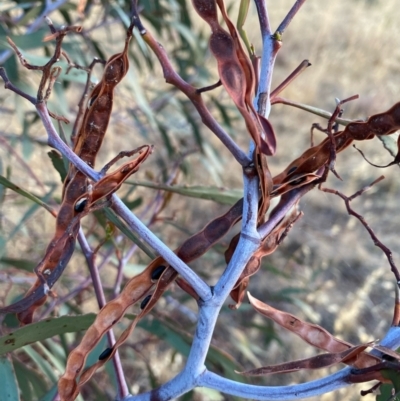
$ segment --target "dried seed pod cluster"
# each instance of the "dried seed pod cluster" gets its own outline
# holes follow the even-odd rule
[[[0,313],[17,313],[20,321],[25,324],[32,322],[34,311],[46,301],[48,291],[58,279],[72,256],[80,224],[80,220],[93,205],[97,201],[110,195],[117,190],[126,179],[137,170],[151,152],[152,146],[145,145],[131,152],[124,152],[130,156],[138,152],[139,155],[136,159],[123,165],[116,171],[104,177],[99,181],[88,192],[88,178],[71,163],[63,188],[63,200],[56,221],[56,232],[45,252],[45,256],[35,269],[38,276],[36,281],[21,300],[9,306],[0,309]],[[111,57],[105,67],[103,77],[93,90],[73,150],[80,158],[90,166],[94,166],[96,157],[99,151],[108,126],[112,109],[115,86],[124,78],[129,67],[127,53],[132,31],[129,28],[123,51]]]
[[[333,133],[331,119],[326,139],[319,144],[308,149],[279,174],[272,179],[266,157],[276,153],[275,133],[269,121],[254,110],[253,99],[257,79],[252,63],[242,47],[237,30],[227,14],[223,0],[192,0],[195,11],[211,28],[209,46],[217,62],[220,81],[244,120],[248,133],[255,143],[254,159],[244,169],[246,174],[259,177],[259,203],[257,213],[257,228],[262,228],[271,198],[287,194],[306,185],[322,182],[329,170],[333,170],[334,158],[355,140],[368,140],[378,136],[389,135],[400,128],[400,102],[384,113],[374,115],[364,122],[352,122],[342,131]],[[160,256],[156,258],[139,274],[129,280],[121,293],[102,308],[80,343],[69,355],[65,372],[60,379],[58,387],[61,401],[74,400],[78,394],[82,385],[88,381],[99,367],[103,366],[129,337],[140,319],[149,312],[174,280],[185,291],[199,301],[199,296],[191,285],[187,282]],[[21,301],[0,309],[0,313],[15,312],[22,323],[32,322],[34,311],[45,302],[49,290],[59,278],[73,253],[81,218],[94,209],[100,200],[107,199],[116,192],[129,176],[136,172],[152,151],[152,146],[145,145],[131,151],[123,151],[103,168],[103,178],[91,184],[86,176],[71,164],[64,184],[62,202],[56,223],[56,231],[42,260],[35,269],[38,279]],[[387,367],[380,357],[364,352],[371,344],[354,346],[333,336],[320,326],[305,322],[288,313],[275,309],[249,295],[250,302],[256,311],[299,336],[306,342],[329,352],[324,355],[243,372],[245,376],[289,372],[301,369],[312,369],[345,363],[362,370],[361,374],[352,376],[350,380],[356,381],[371,377],[384,381],[381,370]],[[92,91],[72,151],[93,168],[107,129],[112,110],[115,89],[129,70],[128,47],[132,34],[132,26],[128,28],[123,51],[111,57],[105,66],[102,78]],[[242,302],[251,277],[259,271],[262,258],[273,253],[301,214],[294,205],[261,241],[237,280],[230,294],[236,304],[232,308],[238,308]],[[203,255],[242,218],[243,198],[222,215],[212,220],[200,231],[184,241],[175,252],[182,261],[189,263]],[[140,301],[140,312],[114,344],[103,351],[94,365],[83,371],[87,357],[104,335],[123,318],[128,308]],[[54,33],[49,37],[58,40],[57,49],[51,63],[42,68],[43,76],[38,95],[38,102],[46,99],[59,71],[51,65],[60,54],[61,40],[69,30],[78,32],[80,28],[72,27]],[[145,40],[157,55],[164,70],[170,68],[168,62],[149,32],[143,28],[135,8],[133,18]],[[202,90],[196,90],[181,79],[181,89],[199,108]],[[224,260],[229,263],[237,247],[240,233],[231,240]],[[121,157],[136,157],[107,175],[108,169]],[[397,155],[391,164],[400,163],[400,137]],[[228,29],[222,27],[218,19],[218,9]],[[42,93],[47,80],[49,83],[45,98]],[[285,81],[280,90],[290,82]]]
[[[80,388],[95,372],[98,368],[113,356],[118,347],[124,343],[140,319],[151,310],[166,289],[178,276],[174,269],[168,265],[163,258],[158,257],[149,264],[143,272],[129,280],[119,296],[109,302],[101,309],[92,325],[85,334],[79,346],[70,353],[67,362],[66,370],[59,382],[59,393],[62,401],[74,399],[78,393]],[[187,239],[175,252],[184,262],[189,263],[202,255],[213,245],[228,232],[233,225],[240,219],[242,211],[242,200],[239,200],[228,212],[209,223],[198,233]],[[112,352],[102,355],[100,360],[81,375],[77,382],[78,377],[82,372],[87,356],[100,340],[104,334],[122,319],[128,308],[138,302],[141,299],[141,312],[121,336],[113,347]],[[190,293],[195,293],[182,278],[178,284]],[[149,296],[149,293],[155,285],[155,289]]]

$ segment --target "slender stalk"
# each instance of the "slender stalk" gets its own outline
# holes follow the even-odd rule
[[[332,113],[318,108],[286,99],[281,97],[275,97],[271,100],[272,104],[282,104],[292,106],[308,112],[319,116],[329,120],[332,116]],[[352,120],[336,117],[335,122],[344,126],[345,126],[355,120]]]
[[[374,185],[385,178],[381,175],[380,177],[367,186],[361,189],[349,197],[340,192],[340,191],[328,188],[319,188],[324,192],[333,194],[338,196],[344,201],[348,214],[357,218],[368,232],[375,246],[376,246],[382,250],[386,256],[392,271],[395,277],[398,286],[400,286],[400,273],[393,259],[393,254],[391,250],[379,240],[373,229],[371,228],[364,217],[360,214],[355,211],[351,206],[351,201],[361,195],[368,190]]]
[[[222,128],[209,111],[204,102],[201,95],[201,89],[200,91],[185,81],[174,69],[163,46],[154,39],[150,32],[143,28],[140,30],[143,38],[155,54],[160,62],[166,82],[175,86],[190,99],[192,103],[197,110],[202,120],[202,123],[210,129],[221,141],[232,154],[235,159],[243,166],[250,165],[251,161],[245,153],[232,139],[226,131]]]
[[[270,101],[272,75],[277,54],[282,44],[282,34],[305,1],[306,0],[297,0],[293,6],[279,26],[274,35],[271,35],[269,24],[267,11],[263,1],[256,1],[257,9],[259,16],[263,45],[258,93],[255,102],[258,107],[258,112],[265,117],[269,116],[271,105],[271,99]]]
[[[293,6],[284,19],[279,26],[277,30],[278,33],[282,35],[292,20],[306,0],[296,0],[296,1]]]
[[[89,269],[99,308],[102,309],[107,302],[105,296],[98,269],[94,260],[95,256],[81,228],[78,235],[78,240],[87,263]],[[128,396],[129,392],[121,362],[119,352],[117,349],[112,359],[113,367],[116,375],[118,390],[118,399],[121,400]],[[110,349],[116,342],[113,330],[112,329],[107,332],[108,341]]]

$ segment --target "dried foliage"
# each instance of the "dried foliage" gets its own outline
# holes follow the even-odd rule
[[[263,42],[261,58],[257,56],[243,29],[250,0],[241,0],[236,28],[223,0],[207,0],[177,1],[181,10],[180,40],[194,58],[196,53],[182,27],[191,28],[191,8],[207,23],[212,32],[206,34],[210,50],[216,62],[218,82],[213,85],[198,85],[185,68],[185,60],[176,56],[177,68],[166,50],[152,35],[153,28],[161,38],[163,29],[157,17],[171,10],[172,5],[146,4],[133,0],[123,8],[111,6],[125,24],[125,42],[120,41],[121,52],[107,58],[99,83],[93,86],[90,81],[98,58],[89,64],[73,59],[67,52],[67,38],[76,35],[85,38],[89,29],[68,21],[68,26],[57,29],[46,16],[50,32],[44,38],[44,43],[56,41],[49,60],[41,65],[30,64],[19,49],[17,41],[7,36],[8,43],[24,68],[42,72],[36,96],[31,96],[14,81],[13,71],[5,66],[0,71],[6,89],[30,102],[47,134],[48,145],[59,151],[48,155],[63,181],[61,202],[57,210],[27,191],[22,191],[4,176],[0,183],[46,208],[56,217],[55,231],[40,262],[34,266],[35,280],[22,298],[0,308],[0,315],[16,314],[20,323],[32,328],[32,337],[43,341],[41,322],[54,324],[43,309],[54,285],[61,280],[78,241],[91,275],[86,285],[79,285],[58,301],[58,307],[70,307],[68,301],[75,297],[77,306],[85,288],[92,284],[100,309],[95,317],[57,328],[68,356],[61,367],[65,373],[53,379],[59,384],[46,394],[46,399],[73,400],[85,392],[85,384],[95,386],[92,375],[112,359],[119,400],[172,400],[200,386],[247,399],[293,399],[318,395],[356,383],[378,380],[372,391],[384,382],[398,394],[400,359],[395,351],[400,345],[400,320],[398,290],[400,275],[390,250],[378,237],[362,215],[350,208],[351,201],[379,182],[381,177],[349,198],[338,190],[323,187],[331,172],[340,179],[335,167],[337,156],[353,143],[393,135],[400,127],[400,102],[362,121],[342,120],[343,106],[357,95],[339,102],[332,114],[288,101],[279,96],[310,64],[306,59],[272,92],[271,81],[276,57],[282,46],[282,35],[305,1],[297,0],[275,32],[271,31],[265,2],[255,0]],[[302,215],[299,209],[302,197],[310,191],[318,189],[338,196],[344,200],[349,214],[359,219],[376,245],[385,253],[394,276],[397,292],[391,329],[379,343],[371,342],[356,345],[338,338],[319,325],[310,323],[248,295],[250,303],[254,310],[311,345],[328,353],[240,372],[235,378],[319,369],[344,364],[349,366],[329,376],[299,385],[271,387],[241,383],[211,372],[206,361],[216,369],[223,364],[226,377],[233,372],[235,362],[222,351],[211,347],[211,340],[221,309],[229,294],[235,303],[229,307],[234,314],[243,303],[251,278],[265,274],[261,269],[262,259],[273,254]],[[129,54],[132,41],[138,42],[133,59],[138,66],[146,63],[152,75],[159,72],[149,51],[156,57],[165,79],[173,88],[166,98],[155,101],[147,117],[164,139],[162,146],[171,157],[173,145],[160,116],[172,93],[178,98],[185,118],[192,127],[199,146],[204,146],[198,135],[200,122],[191,115],[196,110],[204,125],[215,135],[242,169],[244,183],[243,198],[237,200],[229,210],[210,221],[197,233],[190,235],[172,252],[126,205],[116,194],[129,177],[152,161],[154,149],[161,145],[141,144],[133,150],[127,145],[98,172],[94,168],[113,114],[121,107],[116,106],[121,81],[129,74]],[[163,330],[174,330],[181,341],[188,341],[187,360],[180,373],[163,385],[155,383],[151,391],[132,396],[126,382],[132,380],[124,373],[119,353],[128,339],[134,344],[132,332],[169,291],[174,282],[198,308],[196,330],[190,336],[177,328],[171,329],[166,314],[158,317]],[[280,103],[293,105],[327,117],[327,128],[313,125],[328,136],[317,145],[312,145],[273,178],[269,166],[286,146],[277,147],[276,131],[269,120],[271,105]],[[78,111],[68,140],[63,135],[67,117],[52,111],[51,97],[63,72],[58,63],[61,57],[68,62],[67,72],[74,70],[87,73]],[[216,90],[223,90],[243,123],[251,143],[248,155],[218,121],[212,108],[204,99]],[[225,253],[225,268],[213,286],[206,277],[189,266],[211,249],[217,249],[223,244]],[[111,254],[118,260],[118,271],[112,295],[107,302],[95,255],[106,264]],[[129,256],[139,248],[153,260],[121,286]],[[166,192],[155,195],[148,226],[160,220],[167,226],[161,213],[171,201],[171,195]],[[168,164],[167,188],[177,182],[179,169],[193,149],[180,154],[179,160]],[[115,340],[113,331],[134,304],[139,304],[140,310]],[[105,232],[96,243],[90,235],[99,236],[96,226],[84,233],[80,220],[89,215],[95,215],[95,225],[102,225]],[[85,25],[85,13],[90,13],[92,2],[81,1],[73,5]],[[65,333],[85,330],[70,350],[66,345]],[[68,14],[60,0],[47,6],[38,19],[59,8],[61,13]],[[125,256],[117,228],[135,244]],[[221,241],[240,220],[240,233],[231,236],[229,245]],[[400,164],[400,136],[392,160],[386,167]],[[135,157],[109,173],[108,169],[125,157]],[[22,342],[23,328],[7,335]],[[228,109],[214,102],[229,123]],[[99,251],[108,241],[113,243],[108,254]],[[1,339],[6,353],[11,340],[6,336]],[[19,384],[25,398],[33,391]],[[177,36],[177,26],[169,26],[169,34]],[[11,372],[10,360],[4,357],[6,372]],[[54,309],[54,302],[49,302],[47,314]],[[16,388],[15,380],[10,380],[12,391]],[[134,83],[134,90],[140,92],[138,83]],[[108,335],[108,346],[101,340]],[[28,30],[36,31],[37,27],[33,24]],[[6,15],[12,20],[12,9]],[[34,360],[35,351],[28,355]]]

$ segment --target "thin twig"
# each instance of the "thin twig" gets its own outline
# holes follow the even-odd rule
[[[54,1],[45,1],[45,7],[42,12],[35,20],[26,30],[25,35],[31,34],[37,30],[43,23],[43,22],[51,13],[59,8],[69,0],[56,0]],[[12,50],[7,49],[0,54],[0,64],[4,64],[7,59],[11,56]]]
[[[219,81],[215,83],[215,84],[200,88],[197,89],[197,93],[202,93],[213,90],[214,89],[221,86],[222,84],[221,80],[217,80]]]
[[[252,162],[245,153],[232,139],[229,134],[225,131],[210,113],[197,89],[185,81],[174,69],[163,46],[156,41],[148,30],[144,28],[137,13],[133,17],[140,32],[143,38],[157,57],[161,65],[166,82],[175,86],[190,99],[196,109],[201,117],[202,123],[210,129],[221,141],[231,153],[238,162],[243,166],[247,166]]]
[[[18,95],[28,100],[31,104],[36,104],[36,98],[27,94],[12,84],[8,77],[4,68],[0,66],[0,75],[4,82],[4,85],[5,89],[8,89],[12,91]]]
[[[327,119],[331,119],[332,113],[318,108],[293,101],[280,97],[276,96],[271,100],[271,104],[282,104],[287,105],[301,109]],[[355,120],[346,119],[340,118],[336,118],[336,122],[344,126],[346,126]]]
[[[286,16],[277,29],[276,32],[282,35],[287,27],[290,23],[301,7],[305,2],[307,0],[296,0],[295,4],[293,6]]]
[[[71,135],[71,139],[72,143],[75,143],[76,137],[80,128],[82,124],[85,112],[87,105],[89,92],[92,85],[91,78],[94,66],[98,63],[105,64],[105,61],[97,58],[94,58],[91,63],[88,67],[82,67],[76,64],[71,62],[67,56],[68,65],[67,74],[71,68],[82,69],[87,72],[87,77],[85,87],[78,104],[78,110],[75,121],[72,131]]]
[[[286,79],[273,90],[270,95],[271,101],[272,103],[275,96],[276,97],[280,93],[295,79],[307,68],[311,66],[311,63],[307,60],[303,60],[295,70],[291,73],[289,75]]]
[[[354,95],[341,101],[338,101],[335,109],[328,121],[327,128],[322,130],[324,132],[328,135],[330,141],[329,158],[327,165],[330,171],[332,171],[338,179],[342,180],[338,173],[337,173],[335,169],[336,155],[336,144],[334,134],[334,128],[333,128],[336,123],[336,118],[340,115],[341,111],[341,105],[345,103],[358,98],[358,95]],[[317,124],[312,125],[312,130],[315,128],[321,130],[320,126]]]
[[[90,273],[99,308],[103,308],[106,304],[105,296],[98,269],[94,261],[95,255],[90,247],[81,228],[78,235],[78,240],[87,263]],[[125,376],[123,370],[118,349],[116,351],[112,359],[113,363],[113,367],[117,378],[118,390],[119,399],[123,399],[129,395],[129,390],[125,380]],[[115,343],[115,336],[112,329],[107,332],[108,341],[111,349]]]
[[[384,179],[384,176],[380,176],[380,177],[373,181],[372,183],[356,192],[356,193],[349,197],[337,190],[326,188],[319,188],[324,192],[335,194],[344,200],[348,214],[353,216],[357,218],[362,224],[368,232],[370,236],[373,241],[375,246],[379,247],[385,254],[391,267],[391,270],[395,276],[397,284],[400,288],[400,275],[399,271],[394,262],[393,258],[392,251],[381,242],[376,235],[363,216],[354,211],[350,205],[351,201],[370,189],[374,185]]]

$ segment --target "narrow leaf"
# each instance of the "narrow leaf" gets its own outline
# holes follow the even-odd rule
[[[152,259],[156,258],[155,257],[155,256],[151,249],[148,248],[146,244],[145,244],[123,223],[111,209],[105,207],[104,211],[108,220],[110,221],[124,234],[133,242],[144,252]]]
[[[48,205],[44,202],[34,195],[26,191],[18,186],[14,184],[6,178],[0,175],[0,185],[2,185],[27,198],[49,211],[54,217],[56,214],[52,207]]]
[[[0,337],[0,355],[10,352],[29,344],[49,338],[64,333],[81,331],[87,329],[93,322],[96,316],[95,314],[85,314],[87,315],[75,316],[64,316],[57,318],[51,318],[28,325],[24,326],[17,330],[4,336]]]
[[[27,272],[32,272],[35,267],[37,263],[31,260],[2,257],[1,259],[0,257],[0,264],[3,264],[15,267],[19,269],[29,271]]]
[[[12,364],[6,357],[0,357],[0,380],[1,386],[0,397],[0,401],[19,401],[19,392]]]
[[[29,345],[28,345],[23,348],[24,352],[28,355],[37,366],[41,372],[49,378],[52,383],[56,382],[58,378],[54,368],[44,357]]]
[[[163,184],[158,184],[150,182],[136,181],[128,181],[126,182],[132,185],[136,185],[151,188],[159,190],[163,190],[171,192],[190,197],[203,199],[210,200],[223,204],[233,205],[241,198],[243,197],[243,189],[230,189],[214,187],[202,186],[171,186]]]
[[[17,361],[13,362],[16,375],[18,382],[19,388],[21,392],[22,399],[27,400],[35,400],[40,398],[46,393],[47,389],[46,382],[43,377],[39,373],[34,370],[30,368],[24,363]]]

